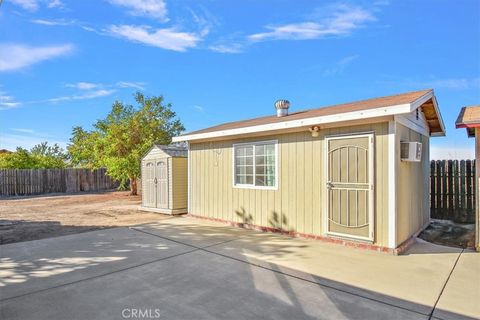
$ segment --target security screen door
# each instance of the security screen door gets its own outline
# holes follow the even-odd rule
[[[327,149],[326,173],[327,202],[328,213],[327,222],[327,233],[333,235],[366,240],[373,240],[373,175],[373,134],[358,134],[360,135],[326,137]]]
[[[155,176],[156,190],[156,208],[168,208],[168,166],[167,159],[156,160]]]

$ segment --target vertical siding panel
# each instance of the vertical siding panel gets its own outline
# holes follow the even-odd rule
[[[226,155],[227,153],[226,163],[225,174],[227,178],[227,185],[226,187],[228,191],[227,198],[227,207],[228,211],[227,212],[228,214],[227,218],[228,220],[232,220],[233,216],[233,178],[232,174],[233,170],[232,164],[233,158],[232,147],[231,143],[227,143],[226,146]]]
[[[305,174],[304,193],[304,227],[305,233],[310,234],[313,232],[312,224],[313,212],[313,202],[312,198],[313,190],[313,181],[312,183],[313,176],[312,159],[313,155],[312,150],[312,146],[313,142],[310,133],[305,133],[305,157],[304,170]]]
[[[202,155],[201,144],[197,144],[197,148],[195,152],[196,156],[196,161],[197,171],[196,175],[198,180],[197,183],[197,188],[196,197],[197,201],[196,206],[196,214],[201,215],[203,215],[202,205],[204,203],[202,195],[203,184],[204,178],[203,180],[204,171],[202,167]]]
[[[205,150],[206,144],[202,142],[201,159],[201,173],[202,171],[201,180],[202,180],[201,195],[202,202],[201,207],[201,213],[203,216],[207,216],[207,205],[208,207],[207,200],[207,192],[206,192],[208,180],[208,165],[206,157],[207,151]]]
[[[193,166],[191,174],[192,174],[192,177],[195,177],[194,188],[190,191],[192,192],[191,196],[192,196],[192,210],[196,215],[200,215],[201,211],[201,183],[202,177],[201,179],[202,174],[200,148],[199,144],[193,144],[194,150],[192,153],[192,160],[194,160],[192,163]]]
[[[211,174],[210,170],[209,159],[208,144],[204,143],[203,155],[202,160],[203,158],[203,163],[204,177],[203,175],[204,183],[203,198],[204,203],[203,208],[203,215],[207,216],[214,217],[214,213],[211,211],[209,206],[211,201],[211,196],[209,193],[210,174]]]
[[[289,221],[285,221],[290,217],[288,217],[289,205],[289,198],[290,184],[289,173],[290,159],[289,155],[290,151],[290,140],[289,142],[290,135],[285,135],[283,139],[281,151],[281,170],[282,174],[279,178],[281,179],[280,183],[281,189],[280,191],[281,211],[279,214],[279,222],[282,229],[287,229]]]
[[[247,211],[248,213],[248,218],[250,222],[251,223],[259,226],[261,217],[257,213],[261,212],[261,206],[257,210],[256,205],[256,192],[260,190],[248,189],[248,199],[249,207]]]
[[[207,164],[205,160],[205,144],[203,143],[198,147],[202,148],[199,150],[200,164],[200,197],[201,201],[200,206],[200,215],[205,216],[206,214],[206,195],[205,191],[207,180],[206,176],[207,174],[207,170],[206,166]]]
[[[229,216],[230,212],[229,205],[231,192],[231,188],[230,179],[232,174],[229,169],[230,167],[231,169],[229,159],[230,161],[228,143],[224,143],[223,146],[222,157],[223,161],[222,174],[224,178],[223,188],[224,192],[226,189],[226,192],[223,203],[223,216],[225,220],[229,220]]]
[[[190,144],[190,151],[189,155],[190,159],[190,170],[189,174],[190,184],[190,198],[187,200],[190,201],[190,213],[195,214],[198,212],[197,207],[198,200],[197,197],[198,188],[197,183],[198,179],[199,167],[197,164],[197,157],[198,159],[196,148],[196,144]]]
[[[254,204],[254,208],[252,211],[252,215],[254,216],[255,222],[253,222],[257,225],[261,225],[265,226],[266,224],[266,214],[264,211],[266,199],[264,201],[265,195],[265,191],[263,190],[251,190],[253,191],[254,199],[253,198]]]
[[[289,165],[288,173],[290,182],[290,186],[288,196],[288,203],[287,222],[290,229],[297,230],[296,216],[297,204],[296,200],[297,196],[297,183],[296,179],[297,157],[297,147],[296,134],[289,135],[289,160],[288,167]]]
[[[321,187],[323,179],[323,170],[321,158],[323,155],[322,151],[323,145],[323,137],[321,138],[314,138],[312,145],[312,192],[312,233],[317,235],[321,235],[321,218],[322,214],[321,210],[322,196]]]
[[[189,180],[187,181],[190,188],[190,199],[187,195],[187,200],[190,204],[189,209],[187,213],[195,213],[194,204],[196,201],[193,195],[194,191],[195,191],[196,187],[195,188],[196,175],[191,175],[190,173],[194,170],[196,169],[195,162],[195,155],[193,151],[193,146],[190,142],[189,147],[190,151],[188,154],[187,162],[188,160],[190,164],[190,172],[186,172]]]
[[[213,210],[216,218],[221,218],[220,214],[219,203],[221,199],[219,191],[218,171],[219,169],[219,156],[217,155],[218,149],[217,150],[218,144],[219,143],[212,143],[211,146],[210,154],[212,159],[211,164],[213,173],[211,178],[212,178],[211,190],[212,194],[217,195],[213,197],[212,196],[213,201],[212,206],[213,206]]]
[[[381,148],[381,166],[376,174],[381,176],[380,185],[376,189],[376,198],[380,200],[381,198],[381,211],[377,211],[376,216],[381,217],[381,225],[376,226],[376,228],[380,228],[382,231],[378,234],[382,235],[378,240],[381,245],[388,246],[388,154],[389,150],[388,141],[388,124],[384,124],[380,126],[380,130],[381,134],[379,139]]]
[[[297,163],[296,167],[297,187],[296,193],[297,197],[297,208],[296,212],[297,230],[300,232],[305,232],[305,194],[304,190],[305,184],[305,133],[297,133]]]
[[[225,173],[226,159],[227,155],[226,154],[225,141],[219,142],[218,147],[219,156],[218,160],[219,162],[218,166],[219,184],[219,191],[218,195],[223,195],[219,197],[219,204],[220,218],[226,220],[227,220],[226,212],[226,200],[228,192],[226,181],[229,176]]]
[[[270,213],[270,217],[273,219],[274,216],[277,221],[275,223],[277,228],[281,228],[281,215],[282,211],[281,198],[281,191],[283,187],[283,182],[280,178],[282,175],[282,162],[283,164],[282,152],[284,140],[284,135],[278,136],[278,152],[277,156],[278,156],[277,162],[278,166],[277,171],[278,175],[276,176],[278,189],[270,194],[273,195],[273,206]]]
[[[216,151],[218,155],[216,156],[217,158],[217,162],[218,162],[216,170],[217,170],[217,195],[220,195],[225,192],[224,186],[223,163],[223,142],[219,142],[216,147],[217,147]],[[218,206],[217,211],[218,209],[218,216],[220,219],[224,219],[223,204],[225,196],[225,194],[222,196],[218,196],[217,198]]]
[[[383,180],[383,173],[382,171],[384,162],[383,155],[383,138],[380,126],[376,124],[371,128],[375,131],[374,142],[374,160],[373,158],[374,164],[374,193],[375,205],[374,207],[375,213],[382,213],[382,204],[383,198],[378,196],[378,190],[381,188]],[[373,221],[374,225],[374,238],[377,242],[383,238],[383,228],[381,227],[383,224],[383,214],[374,214],[375,220]]]
[[[197,173],[195,174],[197,178],[196,196],[195,196],[197,200],[195,206],[196,204],[196,214],[201,215],[203,215],[202,207],[203,203],[202,192],[204,178],[203,180],[204,171],[202,167],[202,153],[201,146],[202,145],[198,144],[197,145],[195,153],[196,155],[196,159]]]
[[[279,216],[278,212],[276,208],[276,195],[279,192],[275,191],[268,191],[267,196],[267,207],[266,212],[267,216],[266,221],[267,225],[268,225],[272,227],[278,228],[278,223],[273,224],[274,218]]]
[[[210,142],[209,146],[208,151],[209,174],[209,187],[208,191],[209,197],[209,209],[213,214],[215,218],[218,218],[218,213],[216,209],[217,208],[216,204],[218,196],[216,193],[216,188],[215,173],[216,169],[215,165],[215,161],[214,144]]]
[[[243,222],[244,222],[247,214],[248,205],[247,200],[248,202],[248,198],[245,194],[245,189],[241,188],[238,188],[238,208],[236,212],[238,221]]]

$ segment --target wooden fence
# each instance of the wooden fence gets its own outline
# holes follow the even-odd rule
[[[462,223],[475,223],[475,192],[476,188],[475,175],[475,160],[432,160],[430,165],[431,170],[430,185],[430,199],[431,217],[437,219],[444,219]]]
[[[0,169],[0,196],[8,196],[29,195],[51,193],[70,193],[86,191],[96,191],[112,189],[118,186],[118,183],[106,175],[106,169],[103,168],[95,170],[85,169]]]

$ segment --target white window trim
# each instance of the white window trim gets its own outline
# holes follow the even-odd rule
[[[232,184],[233,188],[242,189],[250,189],[273,190],[278,190],[279,179],[278,172],[278,140],[269,140],[265,141],[255,141],[242,143],[232,144]],[[253,155],[254,159],[253,164],[253,180],[255,184],[256,164],[255,166],[255,145],[263,145],[265,144],[274,144],[275,150],[274,152],[275,156],[275,186],[258,186],[247,184],[236,184],[235,165],[235,150],[237,146],[242,146],[249,145],[253,146]]]

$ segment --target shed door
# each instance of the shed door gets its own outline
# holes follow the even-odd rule
[[[373,240],[373,186],[373,134],[364,134],[351,136],[331,137],[326,139],[327,147],[327,199],[328,205],[327,230],[329,234],[367,240]]]
[[[168,207],[168,163],[167,159],[160,159],[162,160],[157,160],[156,164],[155,177],[157,186],[156,191],[156,207],[159,208],[167,209]]]
[[[142,190],[144,206],[149,207],[155,207],[156,205],[155,195],[156,191],[155,178],[155,171],[154,162],[150,161],[146,161],[143,166],[142,179],[146,180],[145,181],[145,190]]]

